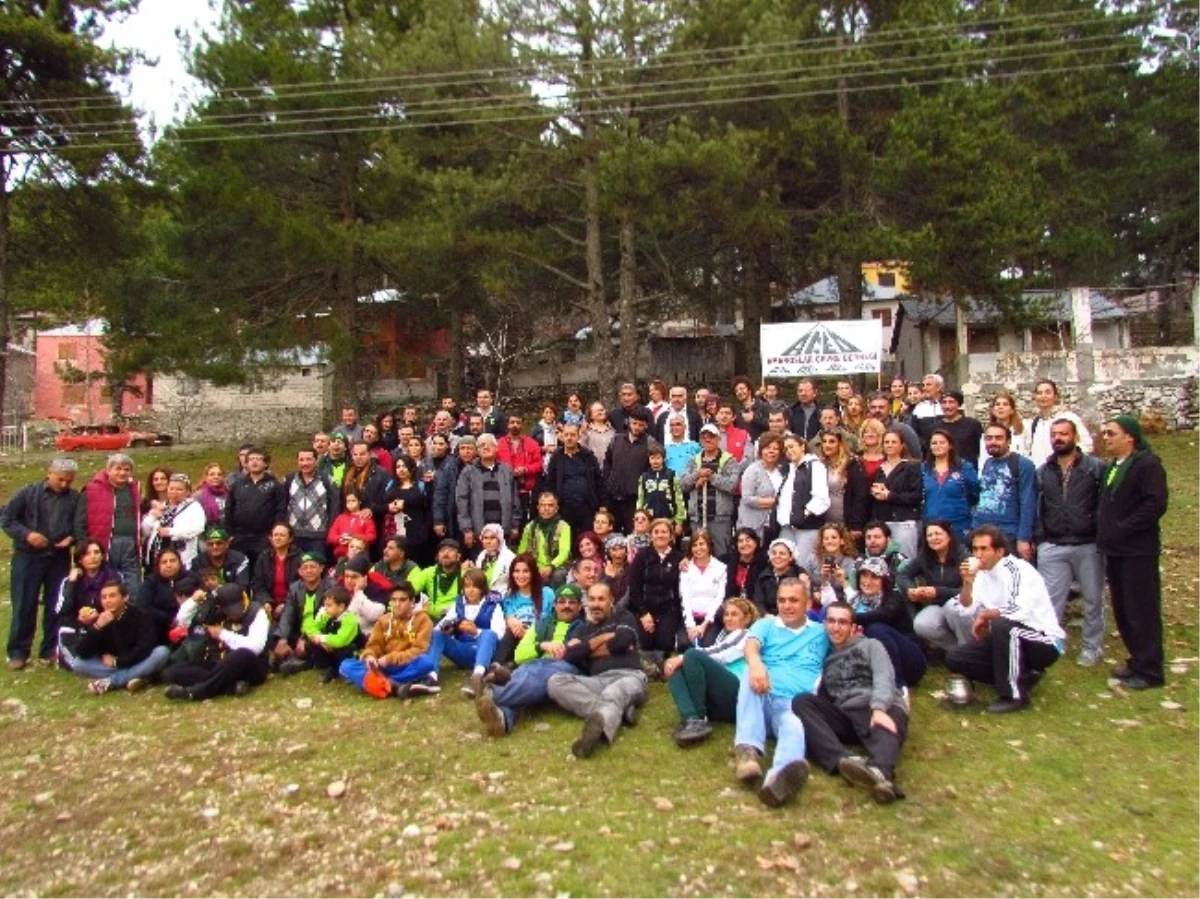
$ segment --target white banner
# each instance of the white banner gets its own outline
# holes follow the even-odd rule
[[[882,322],[878,319],[849,321],[820,321],[761,325],[760,342],[763,378],[834,375],[880,371],[882,359]]]

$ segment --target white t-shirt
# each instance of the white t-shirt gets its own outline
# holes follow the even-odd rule
[[[1045,463],[1053,453],[1050,440],[1051,425],[1055,420],[1064,419],[1071,421],[1077,430],[1077,446],[1086,454],[1093,452],[1093,440],[1087,428],[1079,416],[1072,412],[1064,409],[1053,413],[1047,417],[1037,416],[1025,424],[1030,448],[1028,457],[1039,467]]]
[[[1019,558],[1007,554],[990,570],[981,570],[976,574],[972,591],[972,604],[968,607],[962,607],[957,597],[946,604],[946,608],[955,613],[973,618],[980,609],[996,609],[1003,617],[1019,622],[1060,642],[1065,640],[1065,633],[1059,624],[1043,578],[1036,568]]]

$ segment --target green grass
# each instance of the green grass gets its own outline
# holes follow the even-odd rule
[[[580,723],[550,708],[530,715],[503,742],[484,738],[470,703],[459,696],[460,675],[447,673],[441,697],[377,703],[339,684],[320,688],[312,675],[273,681],[249,697],[177,707],[153,692],[87,697],[81,679],[59,671],[0,672],[0,779],[7,801],[0,806],[0,892],[24,895],[226,894],[231,895],[781,895],[902,894],[896,872],[912,872],[921,895],[1197,895],[1197,655],[1197,455],[1195,434],[1155,440],[1172,477],[1164,559],[1168,660],[1183,660],[1165,690],[1117,696],[1106,689],[1106,671],[1075,666],[1079,622],[1069,627],[1070,650],[1039,687],[1033,712],[1000,718],[943,709],[930,694],[941,688],[945,672],[934,668],[915,694],[912,730],[899,771],[908,799],[882,808],[837,779],[816,773],[796,805],[770,812],[733,780],[728,753],[732,731],[723,725],[710,742],[684,753],[668,739],[676,717],[664,686],[655,683],[642,724],[585,762],[568,753]],[[181,448],[137,453],[140,471],[161,460],[196,475],[213,452]],[[0,497],[39,474],[39,465],[0,464]],[[325,787],[337,778],[349,781],[344,797],[330,800]],[[80,456],[86,473],[103,463],[99,456]],[[1120,641],[1110,636],[1106,655],[1119,659]],[[0,558],[0,585],[7,584],[7,548]]]

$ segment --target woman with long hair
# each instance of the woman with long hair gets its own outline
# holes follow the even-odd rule
[[[818,529],[824,522],[829,507],[828,478],[824,463],[809,451],[807,440],[797,435],[789,434],[783,439],[787,462],[775,512],[776,519],[780,527],[779,536],[787,540],[798,560],[807,559],[815,545]]]
[[[96,540],[85,540],[77,549],[72,567],[61,585],[55,611],[59,621],[59,650],[73,651],[81,636],[82,630],[92,624],[103,610],[100,601],[100,590],[104,583],[114,580],[121,580],[120,575],[108,565],[103,546]]]
[[[709,645],[716,637],[719,627],[719,610],[725,599],[727,572],[725,564],[712,555],[712,535],[706,530],[700,529],[693,532],[688,566],[680,572],[679,583],[683,621],[689,641],[694,645]]]
[[[784,477],[783,457],[784,447],[783,438],[772,432],[765,432],[758,440],[758,459],[746,467],[741,478],[741,492],[738,521],[740,525],[753,531],[760,542],[770,523]]]
[[[870,508],[869,484],[873,481],[876,472],[883,461],[884,457],[882,442],[886,429],[882,422],[875,419],[867,419],[861,425],[859,431],[859,452],[858,457],[868,484],[867,509]]]
[[[947,519],[956,530],[956,536],[964,540],[971,527],[971,512],[979,497],[979,484],[977,472],[973,464],[960,458],[951,433],[939,427],[931,433],[926,461],[922,468],[924,499],[923,519],[927,521],[938,519]]]
[[[966,556],[956,537],[953,526],[945,520],[935,519],[925,523],[925,539],[921,551],[902,565],[897,577],[897,586],[901,594],[912,605],[914,632],[922,639],[949,650],[964,640],[944,613],[943,606],[961,592],[963,582],[960,567]]]
[[[421,482],[417,480],[418,463],[409,456],[399,455],[393,467],[394,476],[386,488],[384,498],[387,509],[383,519],[384,539],[398,535],[403,537],[406,543],[408,556],[420,565],[432,564],[429,549],[431,538],[428,509]],[[408,442],[414,449],[423,443],[419,437],[414,437]]]
[[[994,397],[990,405],[988,422],[984,429],[993,425],[1000,425],[1008,430],[1010,437],[1010,451],[1021,456],[1029,457],[1030,452],[1029,437],[1018,409],[1015,398],[1012,393],[1006,390],[1000,390]],[[980,461],[988,459],[984,439],[981,435],[979,457]],[[1041,465],[1045,460],[1033,459],[1035,465]]]
[[[726,565],[727,577],[725,592],[725,597],[737,597],[752,598],[758,576],[768,566],[767,555],[762,546],[762,537],[751,528],[740,527],[735,534],[733,548],[722,560]]]
[[[857,458],[851,454],[844,435],[841,431],[825,431],[820,434],[820,457],[826,469],[830,506],[826,513],[826,521],[846,525],[855,540],[860,540],[867,518],[868,496],[868,483],[865,471]]]
[[[835,601],[852,599],[856,588],[855,549],[853,538],[845,525],[827,521],[818,531],[817,542],[812,555],[802,563],[809,580],[809,590],[814,609],[826,606]]]
[[[502,590],[502,611],[505,621],[505,634],[499,641],[494,659],[496,664],[506,666],[513,661],[516,648],[528,629],[535,626],[544,615],[553,614],[554,591],[543,584],[535,557],[527,552],[515,556],[509,566],[507,583]]]
[[[375,425],[380,445],[390,453],[397,449],[399,444],[397,432],[395,410],[385,410],[376,416]]]
[[[149,612],[155,623],[156,630],[163,645],[167,643],[167,634],[173,623],[180,606],[175,594],[175,584],[183,575],[183,568],[179,551],[171,546],[165,546],[158,554],[154,561],[151,573],[144,579],[137,595],[137,605]]]
[[[664,655],[676,651],[682,620],[679,564],[684,556],[674,545],[674,525],[669,519],[660,518],[653,521],[650,530],[650,545],[638,554],[631,566],[629,609],[637,620],[642,651],[655,652]]]
[[[588,409],[588,422],[581,432],[580,437],[580,445],[589,450],[599,461],[603,461],[616,433],[609,421],[606,408],[602,402],[596,401],[591,404]]]
[[[917,552],[919,524],[923,509],[923,487],[921,470],[917,463],[911,460],[903,436],[898,431],[890,430],[885,433],[883,440],[884,459],[879,466],[871,483],[872,507],[867,519],[885,521],[905,556],[911,558]]]
[[[151,511],[154,503],[158,503],[159,508],[167,503],[167,488],[172,472],[169,468],[162,466],[155,466],[147,475],[141,505],[140,514],[144,516]]]
[[[843,411],[842,426],[848,434],[853,436],[856,441],[857,436],[864,420],[866,411],[864,397],[859,394],[854,394],[847,401]]]

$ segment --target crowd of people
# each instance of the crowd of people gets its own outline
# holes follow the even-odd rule
[[[185,701],[246,693],[269,679],[314,671],[323,684],[339,679],[376,698],[439,693],[442,659],[467,673],[462,687],[489,735],[505,738],[526,708],[549,701],[584,720],[572,752],[584,758],[637,722],[650,679],[664,679],[681,717],[672,739],[686,747],[710,738],[716,721],[733,723],[736,773],[769,807],[785,804],[803,787],[811,763],[868,789],[880,803],[902,796],[894,772],[909,725],[909,693],[932,664],[994,689],[993,714],[1026,710],[1034,685],[1067,649],[1063,619],[1073,586],[1084,602],[1078,664],[1093,667],[1103,656],[1106,581],[1128,660],[1112,674],[1131,690],[1164,684],[1158,524],[1167,507],[1166,474],[1132,416],[1113,417],[1099,431],[1111,459],[1092,456],[1092,434],[1047,380],[1035,387],[1036,416],[1024,421],[1011,393],[994,396],[986,423],[964,415],[964,398],[933,374],[863,398],[844,380],[826,402],[811,379],[798,382],[795,403],[739,377],[729,397],[653,381],[644,398],[635,384],[623,384],[613,408],[571,393],[562,409],[545,402],[530,433],[522,416],[501,414],[487,389],[463,412],[447,397],[426,423],[415,406],[397,407],[361,424],[353,407],[296,454],[295,470],[278,478],[263,447],[243,445],[232,473],[213,461],[197,486],[185,474],[157,466],[139,484],[131,457],[117,453],[77,491],[75,459],[53,458],[44,479],[19,490],[0,513],[3,530],[14,540],[8,668],[59,664],[86,678],[88,692],[137,691],[161,679],[169,699]],[[42,639],[34,652],[39,607],[43,612]]]

